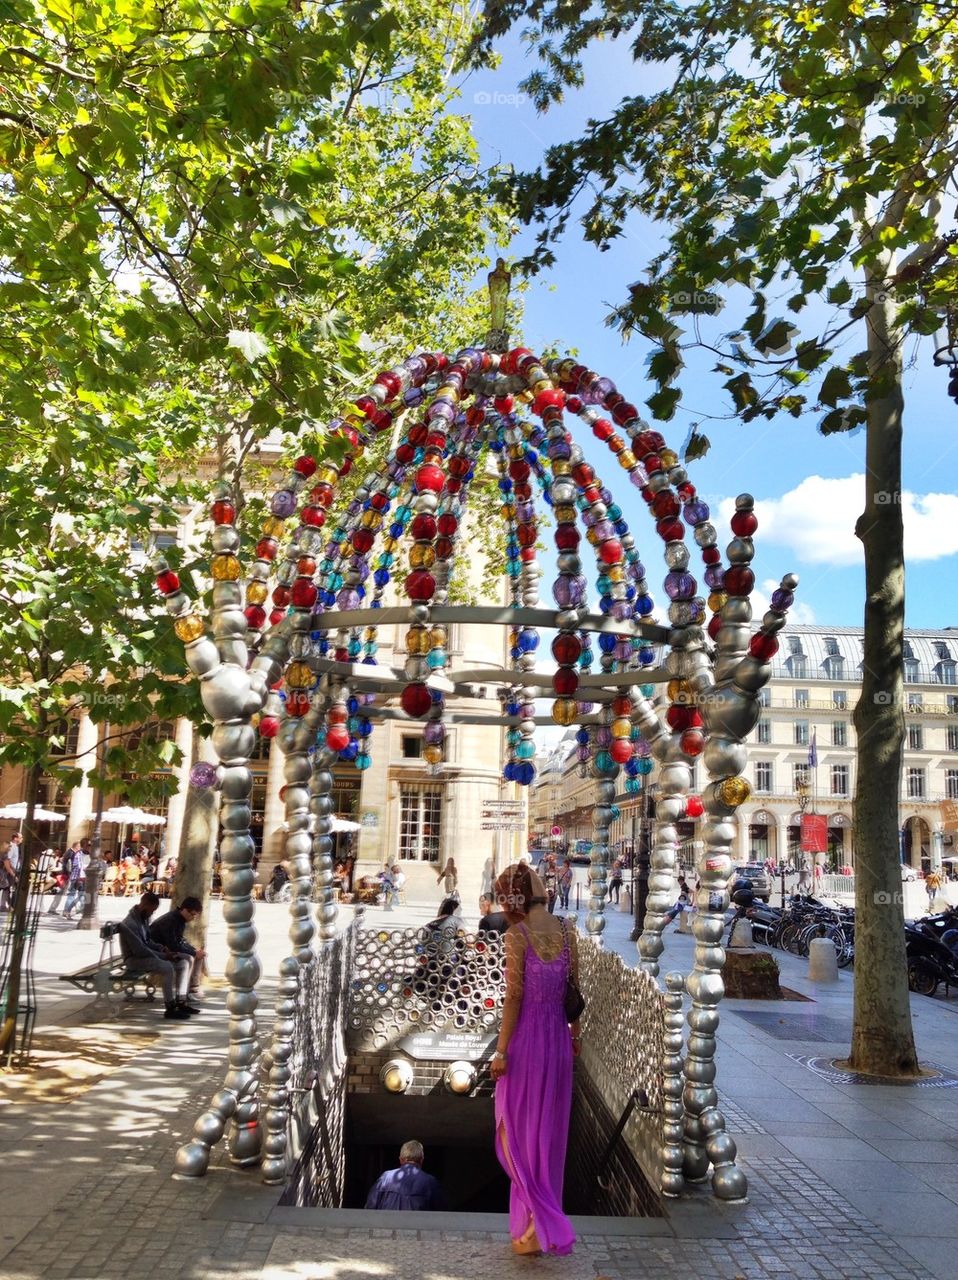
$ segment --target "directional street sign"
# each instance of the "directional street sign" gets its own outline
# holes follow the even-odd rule
[[[487,830],[520,831],[526,830],[524,822],[501,820],[484,820],[480,822],[480,830]]]

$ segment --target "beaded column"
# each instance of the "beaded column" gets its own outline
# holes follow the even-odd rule
[[[683,1011],[685,984],[684,974],[671,971],[665,978],[666,993],[663,998],[666,1011],[665,1019],[664,1056],[662,1067],[662,1089],[664,1114],[663,1131],[661,1193],[669,1197],[677,1197],[684,1189],[683,1165],[684,1109],[682,1100],[683,1086],[683,1065],[682,1058],[684,1015]]]

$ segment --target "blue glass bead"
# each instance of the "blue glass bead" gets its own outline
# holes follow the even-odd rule
[[[428,654],[426,658],[427,666],[432,670],[438,670],[444,668],[446,664],[446,656],[444,651],[439,649],[433,649]]]
[[[628,525],[626,521],[620,517],[612,521],[613,527],[616,533],[620,536],[626,535],[629,531]]]
[[[610,811],[612,820],[614,821],[620,817],[621,812],[618,806],[613,803],[610,807]]]
[[[577,744],[582,745],[587,745],[589,742],[589,731],[585,728],[581,728],[577,730],[575,737]]]
[[[355,767],[360,770],[365,770],[369,768],[372,762],[372,759],[370,755],[366,753],[357,753],[355,760]]]
[[[605,775],[617,768],[616,764],[608,750],[600,750],[595,754],[594,762],[596,770],[601,774]]]
[[[522,739],[522,734],[518,729],[512,728],[507,731],[506,739],[509,746],[512,747],[519,743]]]
[[[641,792],[642,785],[639,779],[630,777],[626,779],[625,785],[625,789],[628,794],[636,794]]]
[[[627,775],[631,778],[638,776],[639,772],[637,759],[633,756],[625,764],[624,768]]]
[[[534,630],[523,630],[518,637],[518,646],[522,653],[534,652],[539,647],[539,634]]]
[[[647,616],[654,610],[654,602],[650,596],[644,594],[638,596],[635,603],[636,612],[641,616]]]
[[[647,775],[652,771],[653,765],[652,759],[648,757],[643,757],[637,760],[637,763],[639,775]]]
[[[517,559],[519,556],[519,548],[517,544],[513,542],[508,542],[506,548],[506,556],[510,559]]]
[[[517,646],[511,646],[510,649],[510,658],[514,660],[518,659],[521,652]]]
[[[524,786],[529,786],[534,780],[536,776],[535,766],[528,762],[523,762],[514,766],[515,781]]]
[[[348,762],[356,759],[359,749],[357,742],[351,740],[338,754],[340,759]]]
[[[348,654],[352,657],[358,657],[362,651],[362,643],[357,640],[352,640],[348,643],[347,650]]]
[[[534,758],[536,752],[534,742],[528,739],[520,742],[516,748],[516,755],[519,760],[528,760]]]
[[[506,781],[514,781],[516,766],[513,762],[509,761],[505,765],[503,769],[503,776]]]
[[[599,646],[603,653],[611,653],[614,649],[618,638],[614,634],[604,632],[599,634]]]
[[[364,647],[365,653],[372,655],[376,654],[379,648],[378,643],[372,642],[367,642]]]
[[[644,647],[639,650],[638,658],[641,664],[644,665],[649,665],[653,663],[655,659],[654,650],[649,647]]]
[[[506,493],[511,492],[513,487],[512,479],[504,478],[498,481],[498,487],[502,493]]]
[[[375,658],[371,656],[365,656],[362,661],[362,665],[377,665]]]
[[[507,562],[506,568],[508,577],[519,577],[521,574],[521,561],[517,560]]]

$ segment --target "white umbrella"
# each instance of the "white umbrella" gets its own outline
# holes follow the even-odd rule
[[[27,816],[27,806],[25,802],[18,802],[0,808],[0,819],[12,819],[22,822]],[[37,806],[34,810],[34,821],[40,822],[63,823],[66,819],[66,815],[62,814]]]
[[[355,831],[360,829],[360,824],[352,821],[340,818],[334,815],[331,819],[331,826],[330,828],[332,832],[342,832]]]
[[[942,859],[943,862],[958,862],[958,856],[950,856],[944,857]]]
[[[166,818],[129,806],[119,806],[102,811],[101,822],[115,823],[127,825],[145,826],[166,825]],[[95,821],[95,815],[90,815],[90,821]]]

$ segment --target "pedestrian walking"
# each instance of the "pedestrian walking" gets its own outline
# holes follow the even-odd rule
[[[930,871],[925,878],[925,887],[928,899],[928,909],[930,913],[934,908],[934,901],[941,886],[941,879],[938,873],[934,871]]]
[[[610,901],[616,904],[619,903],[620,894],[623,881],[623,869],[621,859],[617,858],[613,863],[611,877],[609,883]]]
[[[458,872],[453,858],[449,857],[445,865],[437,874],[437,884],[442,888],[442,898],[454,897],[458,898]]]

